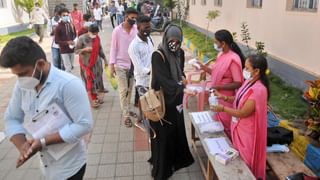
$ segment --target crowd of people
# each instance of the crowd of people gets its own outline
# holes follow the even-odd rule
[[[27,37],[19,37],[12,40],[3,48],[0,57],[0,66],[11,69],[13,73],[19,77],[5,116],[7,135],[20,152],[17,168],[39,151],[47,179],[82,179],[85,172],[86,163],[85,146],[82,137],[92,129],[92,121],[91,108],[98,108],[103,102],[103,94],[108,92],[105,88],[103,82],[104,64],[109,66],[111,74],[117,79],[123,122],[127,128],[133,127],[133,119],[137,119],[135,123],[141,123],[141,117],[134,113],[134,104],[139,108],[139,95],[136,94],[135,103],[131,104],[131,95],[134,87],[142,87],[146,89],[163,90],[165,102],[165,109],[164,124],[150,121],[150,126],[158,136],[151,139],[151,155],[149,162],[152,166],[152,177],[157,180],[169,179],[175,171],[193,164],[194,160],[188,146],[182,104],[187,83],[184,72],[185,56],[182,46],[183,33],[179,26],[171,25],[166,28],[159,46],[155,45],[151,35],[151,17],[155,7],[152,2],[146,1],[142,3],[128,5],[124,2],[112,1],[108,9],[113,28],[110,51],[108,59],[104,52],[99,33],[103,33],[102,17],[106,14],[106,10],[101,8],[99,2],[94,0],[92,12],[83,14],[78,8],[78,4],[74,4],[72,13],[68,10],[64,4],[57,5],[52,18],[47,17],[37,3],[31,17],[36,31],[40,38],[39,43],[43,40],[43,25],[47,19],[52,37],[52,64],[50,65],[44,52],[39,45]],[[210,107],[215,113],[214,119],[222,122],[227,136],[231,139],[232,143],[257,179],[265,179],[266,161],[267,102],[270,95],[268,79],[266,73],[268,67],[266,59],[259,55],[244,56],[228,30],[220,30],[215,33],[214,47],[219,53],[214,64],[210,66],[201,64],[200,68],[207,73],[211,74],[211,82],[210,87],[219,99],[219,104]],[[23,124],[54,102],[58,103],[66,114],[70,117],[72,123],[63,126],[57,133],[51,134],[39,139],[27,139]],[[59,159],[53,159],[48,153],[50,146],[63,143],[75,143],[74,148]],[[80,73],[82,82],[73,75],[75,53],[79,55]],[[117,19],[117,26],[114,25],[114,19]]]

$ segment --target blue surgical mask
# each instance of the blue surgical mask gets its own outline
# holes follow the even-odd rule
[[[214,49],[219,52],[223,51],[224,50],[220,47],[217,47],[219,46],[215,43],[214,44]]]
[[[250,80],[248,81],[252,80],[252,76],[251,72],[244,69],[243,71],[243,75],[245,80]]]
[[[84,23],[84,27],[88,27],[93,24],[91,21],[86,22]]]
[[[63,16],[62,19],[63,22],[70,22],[70,17],[68,16]]]

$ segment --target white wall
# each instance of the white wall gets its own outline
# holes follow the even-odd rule
[[[24,12],[19,8],[17,9],[14,3],[14,0],[7,0],[7,7],[5,8],[0,8],[0,15],[1,19],[0,23],[0,27],[5,27],[10,26],[21,23],[26,23],[29,21],[28,14]]]
[[[240,33],[241,34],[240,28],[241,22],[247,22],[252,39],[250,44],[253,48],[255,41],[261,41],[265,43],[268,54],[287,63],[316,76],[320,76],[320,60],[319,56],[320,48],[320,9],[316,13],[308,12],[302,12],[286,11],[286,0],[264,0],[261,9],[255,8],[247,8],[247,0],[223,0],[223,4],[222,7],[214,7],[214,0],[207,0],[206,6],[201,5],[201,0],[196,0],[196,5],[192,5],[192,0],[190,0],[190,11],[188,21],[193,24],[206,29],[207,21],[206,17],[209,10],[219,10],[221,14],[210,26],[210,31],[214,32],[219,29],[227,29],[232,32],[237,32],[238,36],[238,41],[241,41]]]

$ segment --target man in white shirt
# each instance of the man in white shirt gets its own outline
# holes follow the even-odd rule
[[[124,14],[125,10],[123,4],[120,2],[119,4],[117,0],[116,0],[115,3],[116,9],[117,7],[117,12],[116,16],[117,22],[118,25],[122,23],[124,20]]]
[[[102,9],[101,10],[100,5],[97,3],[96,2],[95,7],[93,11],[94,16],[95,20],[98,25],[100,30],[102,31],[102,14],[103,16]]]
[[[31,17],[30,21],[34,28],[37,35],[40,37],[39,42],[40,44],[43,40],[44,34],[44,27],[45,21],[49,19],[48,17],[42,8],[41,8],[39,2],[35,3],[35,7],[32,11],[31,13]]]
[[[129,55],[134,66],[134,77],[136,82],[135,87],[136,85],[136,91],[140,91],[138,87],[147,88],[149,87],[150,79],[151,64],[151,60],[152,54],[154,50],[153,42],[150,36],[151,28],[151,18],[147,16],[142,15],[137,18],[138,33],[134,39],[130,44],[128,50]],[[141,116],[137,122],[141,122]],[[136,102],[138,100],[137,98],[140,96],[136,96]],[[140,113],[141,115],[141,109],[139,106]]]

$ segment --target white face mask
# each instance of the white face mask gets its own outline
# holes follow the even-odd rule
[[[40,80],[36,78],[34,77],[33,77],[35,73],[36,69],[36,64],[33,72],[31,77],[18,77],[18,86],[23,89],[31,90],[35,88],[40,82]],[[42,78],[42,71],[41,69],[40,75],[40,79]]]
[[[86,22],[84,23],[84,27],[88,27],[93,24],[91,21]]]
[[[92,34],[89,34],[89,37],[92,39],[96,38],[96,35]]]
[[[251,80],[252,78],[252,76],[251,72],[247,71],[248,70],[243,70],[243,75],[245,80]]]
[[[214,49],[219,52],[220,52],[224,49],[218,47],[218,46],[215,42],[214,44]]]

